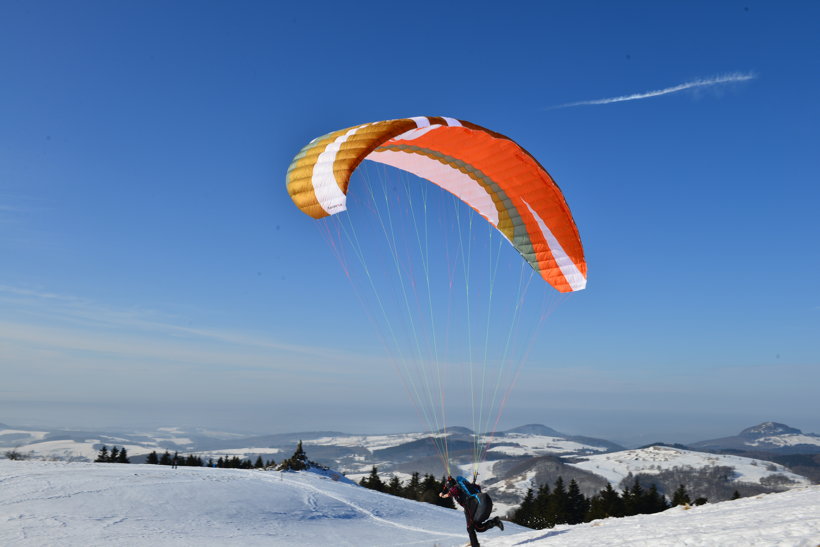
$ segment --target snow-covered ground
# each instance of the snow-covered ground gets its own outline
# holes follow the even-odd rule
[[[561,525],[551,529],[499,538],[481,544],[487,547],[538,546],[551,547],[626,546],[661,547],[704,546],[717,547],[742,546],[815,547],[820,544],[820,486],[812,486],[781,493],[764,495],[689,508],[677,507],[658,514],[600,520],[575,526]]]
[[[763,446],[773,446],[784,447],[806,445],[820,446],[820,437],[813,435],[806,435],[802,434],[785,434],[774,436],[761,437],[755,440],[746,441],[746,445],[754,447]]]
[[[513,456],[530,455],[563,454],[575,454],[587,452],[606,452],[608,448],[601,446],[595,446],[563,438],[539,435],[531,435],[516,433],[508,433],[498,438],[493,441],[499,443],[512,442],[515,446],[498,446],[490,448],[488,452]]]
[[[462,513],[397,498],[361,488],[332,473],[283,473],[246,470],[133,465],[0,460],[0,545],[30,546],[159,545],[253,545],[460,546],[467,542]],[[660,514],[597,521],[575,526],[560,526],[550,530],[531,531],[509,524],[505,533],[494,529],[481,537],[485,547],[598,545],[667,546],[690,545],[768,545],[814,547],[820,543],[820,485],[687,509],[678,507]]]
[[[466,540],[463,513],[382,494],[356,486],[338,474],[286,473],[247,470],[134,465],[0,460],[0,545],[19,546],[64,545],[373,545],[462,545]],[[499,530],[484,535],[500,535]]]
[[[323,446],[336,446],[352,448],[356,448],[360,447],[372,451],[380,450],[395,447],[407,443],[430,437],[431,435],[427,433],[410,433],[406,434],[376,435],[351,435],[323,437],[310,440],[308,444]],[[439,438],[444,435],[438,435]]]
[[[162,453],[165,449],[159,443],[166,439],[161,436],[138,444],[127,438],[123,437],[107,436],[103,439],[99,434],[89,433],[84,436],[76,432],[64,438],[58,434],[56,439],[49,439],[50,432],[4,429],[0,429],[0,452],[13,449],[23,454],[30,454],[38,458],[85,461],[93,461],[96,457],[101,446],[105,444],[110,448],[114,446],[125,447],[130,457],[155,451]]]
[[[615,487],[630,473],[636,474],[641,473],[651,474],[677,467],[686,467],[701,468],[715,466],[727,466],[735,469],[733,480],[737,482],[760,483],[761,479],[774,475],[781,475],[792,481],[796,485],[807,485],[811,483],[807,478],[792,472],[783,466],[775,463],[738,456],[712,454],[662,446],[653,446],[648,448],[622,451],[585,457],[584,461],[570,464],[604,477]]]
[[[0,428],[0,443],[6,440],[13,442],[32,442],[44,439],[48,432],[44,431],[40,431],[17,429]]]

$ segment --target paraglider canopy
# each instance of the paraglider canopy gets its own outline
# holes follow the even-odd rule
[[[511,139],[472,123],[445,117],[415,117],[369,123],[335,131],[314,139],[298,153],[288,169],[287,186],[291,198],[302,211],[316,219],[345,211],[350,175],[365,159],[395,167],[414,174],[443,188],[470,206],[502,233],[536,272],[560,292],[571,292],[586,288],[587,270],[580,235],[562,193],[546,170],[525,150]]]

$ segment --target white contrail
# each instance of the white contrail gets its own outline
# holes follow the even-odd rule
[[[567,103],[551,107],[549,109],[561,108],[586,105],[599,105],[650,98],[679,92],[690,89],[713,86],[727,83],[747,81],[756,78],[756,75],[752,73],[734,73],[705,79],[699,79],[687,82],[663,89],[615,97],[608,98]]]

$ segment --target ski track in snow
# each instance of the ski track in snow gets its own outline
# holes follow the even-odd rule
[[[453,511],[374,492],[318,473],[282,473],[245,470],[133,465],[19,461],[0,460],[0,546],[23,546],[167,545],[172,546],[248,545],[285,546],[462,546],[467,541],[462,511]],[[658,547],[697,546],[773,546],[812,547],[820,546],[820,486],[815,485],[784,492],[684,509],[680,507],[658,514],[596,521],[575,526],[562,525],[550,530],[532,531],[508,523],[506,532],[494,530],[480,536],[484,547],[601,545]]]
[[[404,525],[390,521],[377,515],[373,512],[344,498],[330,494],[316,487],[299,482],[298,487],[304,488],[306,487],[312,489],[321,494],[337,501],[343,504],[346,504],[352,508],[379,523],[416,532],[426,533],[440,536],[440,533],[417,527]],[[308,496],[312,499],[311,506],[318,507],[315,501],[315,496]],[[453,537],[462,538],[464,534],[444,534]],[[283,480],[298,484],[288,478]]]

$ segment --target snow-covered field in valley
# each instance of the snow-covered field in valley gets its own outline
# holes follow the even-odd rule
[[[29,546],[54,545],[252,545],[459,546],[467,542],[462,513],[377,493],[360,487],[333,473],[285,473],[248,470],[132,465],[0,460],[0,545]],[[494,530],[481,535],[482,545],[489,547],[528,545],[632,545],[661,546],[694,545],[781,545],[814,547],[820,543],[820,486],[810,486],[785,492],[690,508],[675,508],[660,514],[599,521],[532,532],[509,523],[505,532]]]

